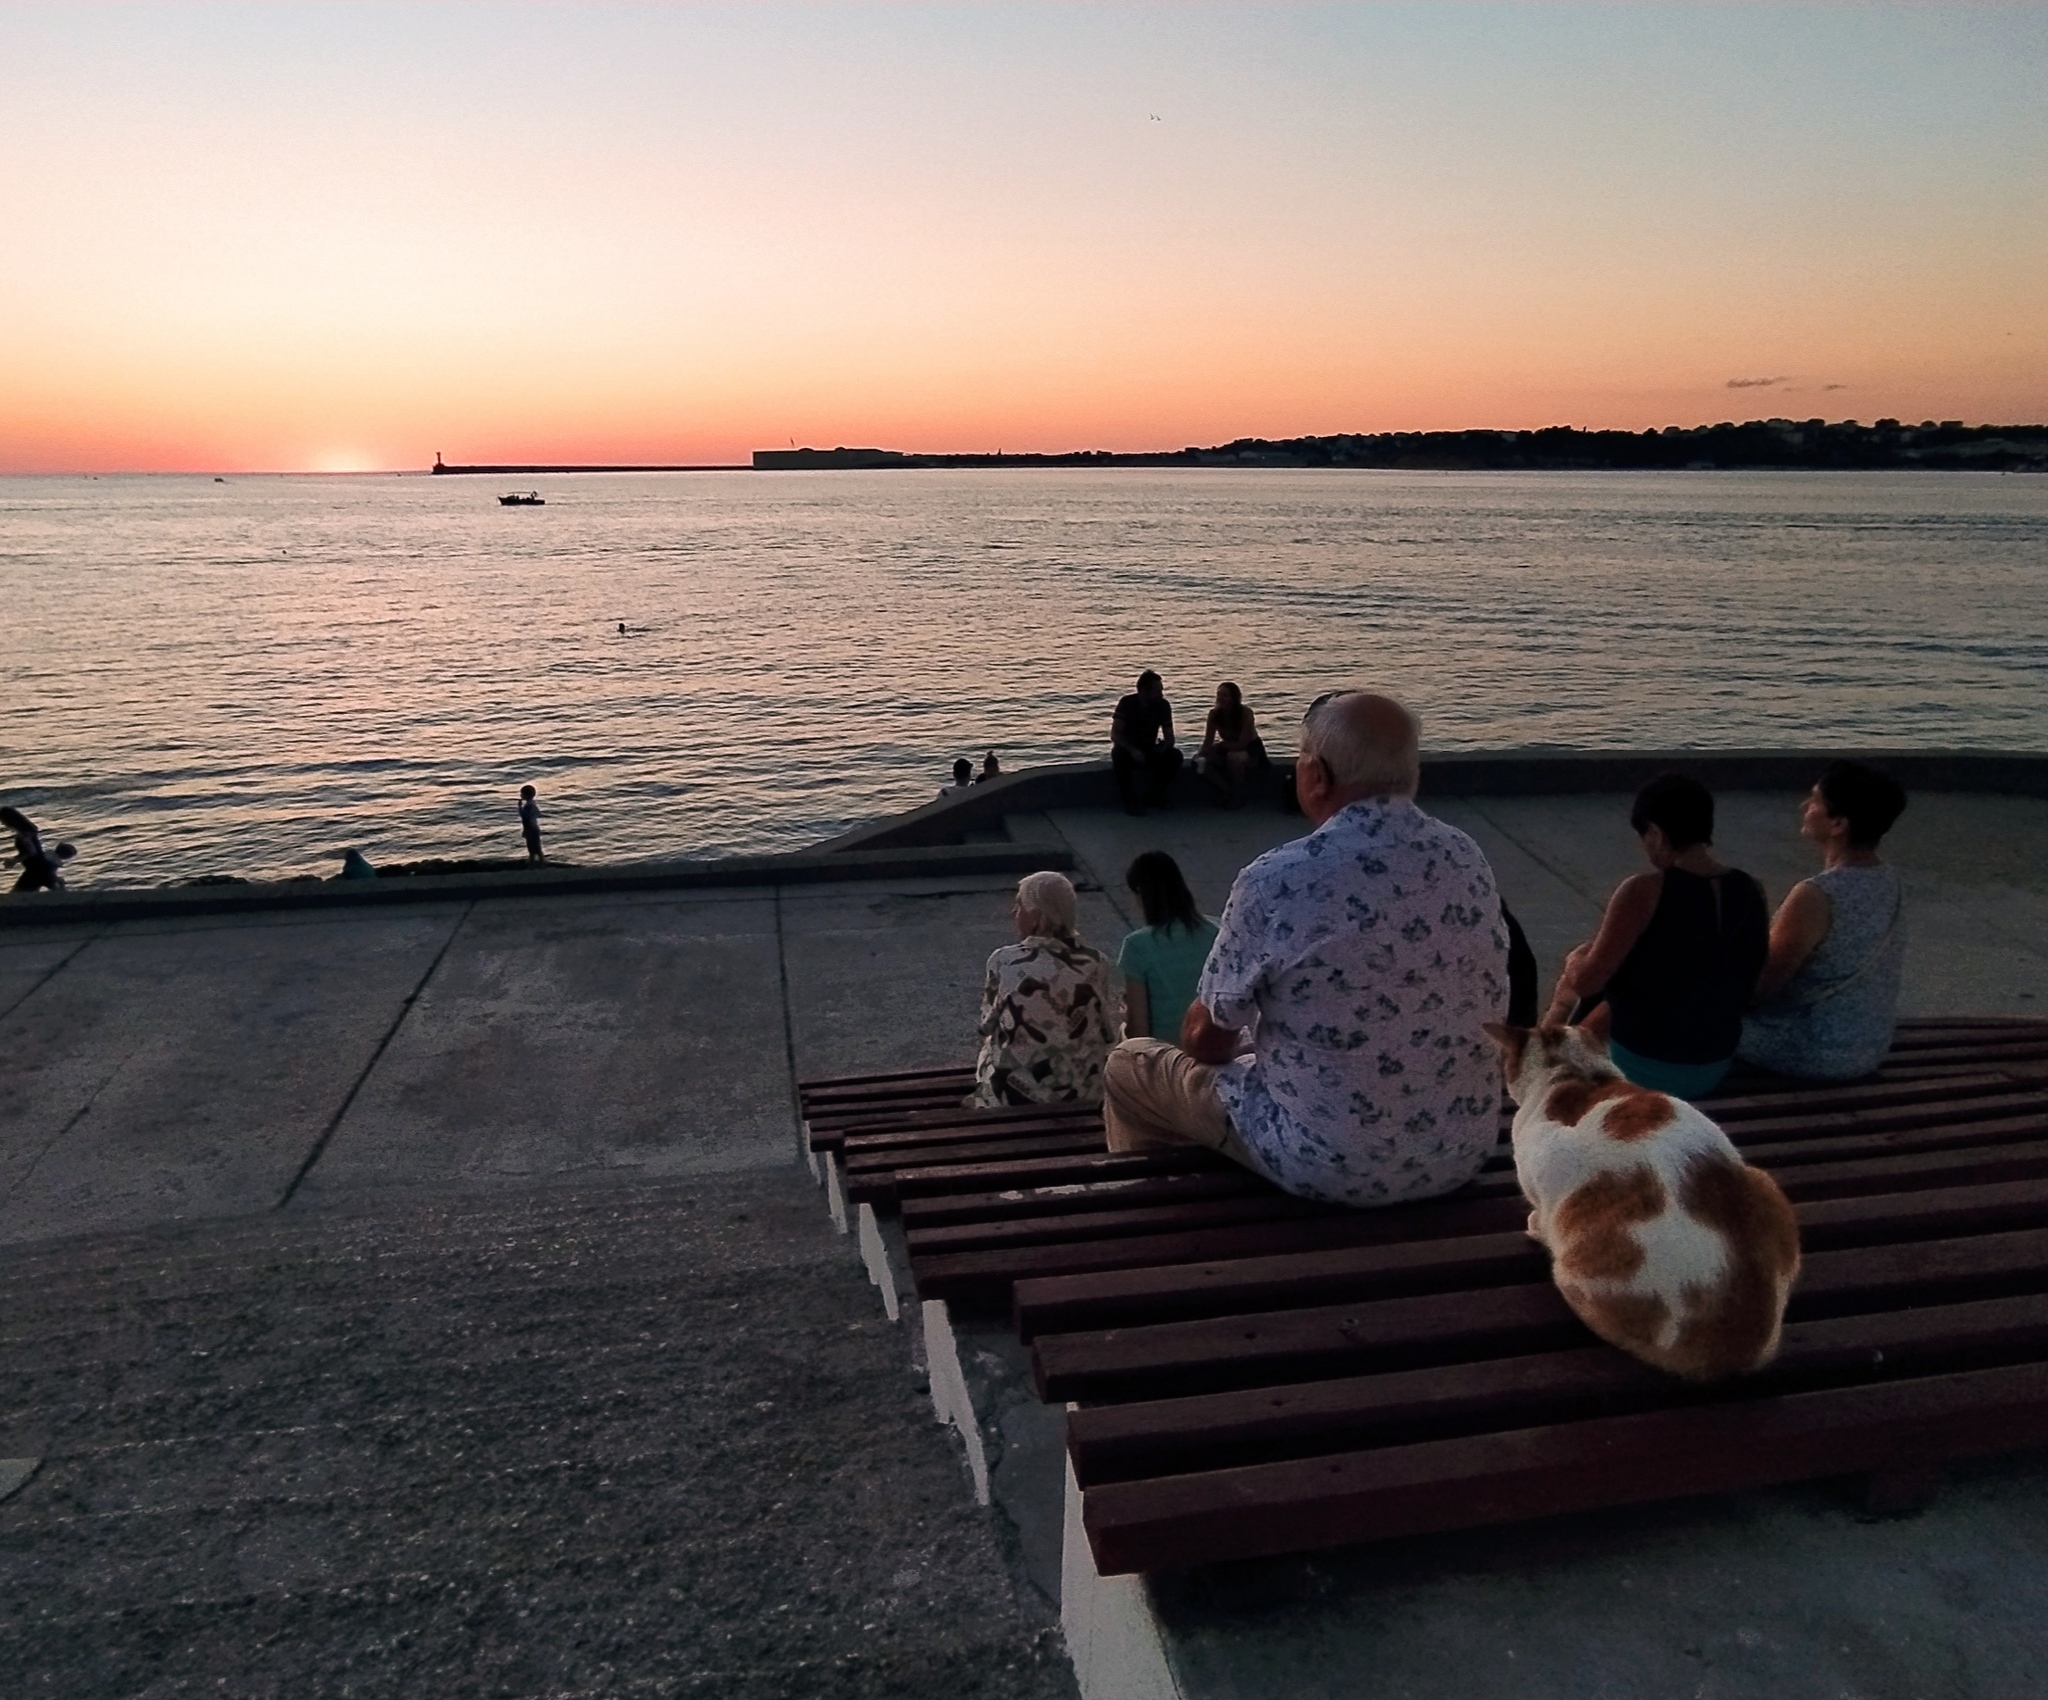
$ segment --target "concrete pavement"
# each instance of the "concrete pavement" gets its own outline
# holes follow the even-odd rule
[[[201,1268],[238,1238],[359,1219],[399,1242],[448,1201],[508,1213],[495,1233],[544,1248],[552,1229],[514,1223],[532,1197],[709,1197],[794,1217],[797,1078],[967,1061],[983,960],[1005,938],[1012,876],[987,873],[689,891],[614,893],[0,930],[0,1238],[16,1268],[87,1271],[126,1235],[155,1236]],[[2003,1700],[2044,1651],[2031,1624],[2048,1620],[2048,1479],[2035,1461],[1990,1466],[1930,1520],[1869,1531],[1815,1492],[1762,1495],[1367,1554],[1184,1579],[1160,1595],[1185,1694],[1437,1692],[1958,1696]],[[2048,982],[2048,800],[1921,794],[1888,845],[1910,888],[1907,1011],[2037,1014]],[[1438,810],[1480,840],[1548,975],[1593,926],[1608,889],[1639,863],[1623,796],[1449,798]],[[1137,918],[1121,872],[1139,850],[1169,849],[1212,911],[1246,859],[1303,829],[1298,817],[1194,808],[1145,817],[1065,807],[1012,825],[1014,837],[1072,846],[1086,936],[1108,950]],[[268,1346],[188,1364],[189,1328],[139,1299],[23,1330],[32,1281],[0,1313],[0,1358],[21,1391],[0,1422],[0,1456],[49,1445],[67,1396],[37,1353],[104,1352],[110,1329],[130,1343],[136,1376],[269,1377],[267,1352],[288,1352],[254,1281],[245,1311]],[[1020,1514],[982,1534],[1046,1578],[1045,1529],[1058,1526],[1058,1451],[1018,1387],[984,1413],[998,1487]],[[829,1281],[780,1229],[762,1238],[758,1280],[829,1295],[800,1325],[763,1308],[745,1325],[785,1355],[878,1315],[857,1276]],[[1791,792],[1722,795],[1722,853],[1762,877],[1775,900],[1808,867]],[[69,1533],[38,1476],[0,1507],[0,1582],[42,1589]],[[68,1478],[101,1516],[139,1516],[148,1494],[135,1458],[92,1442]],[[93,1581],[91,1611],[156,1610],[174,1567],[156,1550]],[[314,1674],[349,1635],[315,1613],[283,1628],[274,1670]],[[150,1514],[200,1524],[256,1490],[226,1466]],[[600,1626],[623,1649],[668,1645],[630,1611],[581,1594],[556,1621]],[[94,1678],[83,1628],[74,1665],[52,1653],[50,1693],[143,1692]],[[346,1388],[383,1322],[330,1339],[340,1381],[307,1386],[314,1402]],[[307,1560],[250,1534],[251,1601]],[[797,1524],[734,1560],[764,1575],[791,1565],[805,1533]],[[915,1692],[856,1659],[854,1676],[789,1692]],[[946,1463],[940,1431],[920,1427],[888,1471]],[[1035,1646],[1031,1614],[987,1597],[1006,1648]],[[508,1664],[502,1693],[568,1693],[567,1679]],[[867,1419],[834,1395],[812,1412],[821,1435]],[[393,1291],[430,1311],[444,1299],[393,1262]],[[545,1339],[586,1325],[565,1312],[521,1323]],[[727,1320],[700,1304],[673,1349]],[[857,1267],[817,1214],[818,1255]],[[618,1278],[623,1302],[653,1279],[646,1261]],[[537,1397],[520,1447],[554,1420]],[[507,1280],[556,1279],[514,1256]],[[174,1424],[150,1445],[201,1444]],[[577,1693],[629,1691],[600,1672]],[[761,1467],[745,1449],[720,1454],[739,1472]],[[210,1617],[219,1635],[258,1618]],[[421,1364],[447,1343],[419,1335]]]

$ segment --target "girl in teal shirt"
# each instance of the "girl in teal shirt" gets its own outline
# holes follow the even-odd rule
[[[1157,851],[1140,854],[1127,869],[1127,886],[1139,898],[1147,925],[1124,938],[1116,965],[1125,980],[1125,1037],[1157,1037],[1176,1042],[1187,1006],[1194,1001],[1201,971],[1218,931],[1216,923],[1200,914],[1184,878],[1172,857]]]

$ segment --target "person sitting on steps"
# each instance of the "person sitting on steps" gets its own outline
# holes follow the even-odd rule
[[[1018,942],[996,950],[988,959],[978,1029],[982,1039],[971,1103],[983,1107],[1064,1102],[1097,1102],[1101,1099],[1103,1061],[1115,1039],[1110,1010],[1111,967],[1106,957],[1079,939],[1077,897],[1071,881],[1057,872],[1030,873],[1019,882],[1010,912]]]
[[[1108,1149],[1120,1152],[1190,1143],[1207,1146],[1300,1196],[1366,1207],[1441,1194],[1468,1183],[1497,1149],[1500,1070],[1482,1028],[1508,1008],[1509,944],[1494,874],[1469,836],[1418,809],[1419,725],[1406,708],[1386,696],[1352,690],[1320,696],[1304,719],[1296,768],[1301,803],[1315,830],[1254,860],[1235,881],[1177,1045],[1152,1037],[1129,1038],[1110,1053],[1104,1072]]]
[[[1611,1058],[1630,1082],[1688,1100],[1716,1087],[1734,1060],[1742,1020],[1766,957],[1768,930],[1766,897],[1754,877],[1721,863],[1712,852],[1715,801],[1705,786],[1689,776],[1669,772],[1644,786],[1635,799],[1630,821],[1652,870],[1629,877],[1612,894],[1594,938],[1568,954],[1545,1019],[1551,1024],[1589,1017],[1603,1000],[1609,1007]]]
[[[1160,1037],[1177,1035],[1218,930],[1216,922],[1201,914],[1176,861],[1163,851],[1148,851],[1134,859],[1127,872],[1126,885],[1139,898],[1146,925],[1124,937],[1116,966],[1124,978],[1124,1037]]]
[[[1831,763],[1803,803],[1799,833],[1820,851],[1823,870],[1792,887],[1771,924],[1767,961],[1756,983],[1754,1007],[1744,1020],[1737,1055],[1742,1061],[1780,1073],[1818,1080],[1853,1080],[1878,1068],[1894,1037],[1905,948],[1902,883],[1896,869],[1880,859],[1877,846],[1907,805],[1905,793],[1893,778],[1863,763],[1844,760]]]

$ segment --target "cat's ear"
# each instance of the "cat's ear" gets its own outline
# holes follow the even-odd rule
[[[1603,1056],[1608,1052],[1613,1013],[1611,1004],[1603,1001],[1591,1011],[1577,1024],[1575,1029],[1590,1049]]]
[[[1496,1022],[1486,1022],[1482,1029],[1501,1051],[1506,1070],[1510,1076],[1519,1071],[1531,1034],[1529,1029]]]

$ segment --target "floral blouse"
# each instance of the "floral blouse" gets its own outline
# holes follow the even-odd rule
[[[1099,1101],[1103,1094],[1103,1064],[1116,1038],[1111,1015],[1111,967],[1105,955],[1075,940],[1037,935],[995,951],[988,960],[979,1027],[982,1040],[974,1101],[983,1106]]]
[[[1345,1204],[1375,1205],[1451,1191],[1473,1177],[1498,1143],[1499,1064],[1482,1026],[1505,1012],[1508,993],[1506,930],[1491,868],[1472,839],[1403,798],[1353,802],[1312,834],[1267,853],[1241,872],[1233,888],[1198,993],[1213,1016],[1225,1025],[1254,1025],[1255,1057],[1220,1068],[1215,1085],[1234,1126],[1274,1183],[1294,1193]]]

